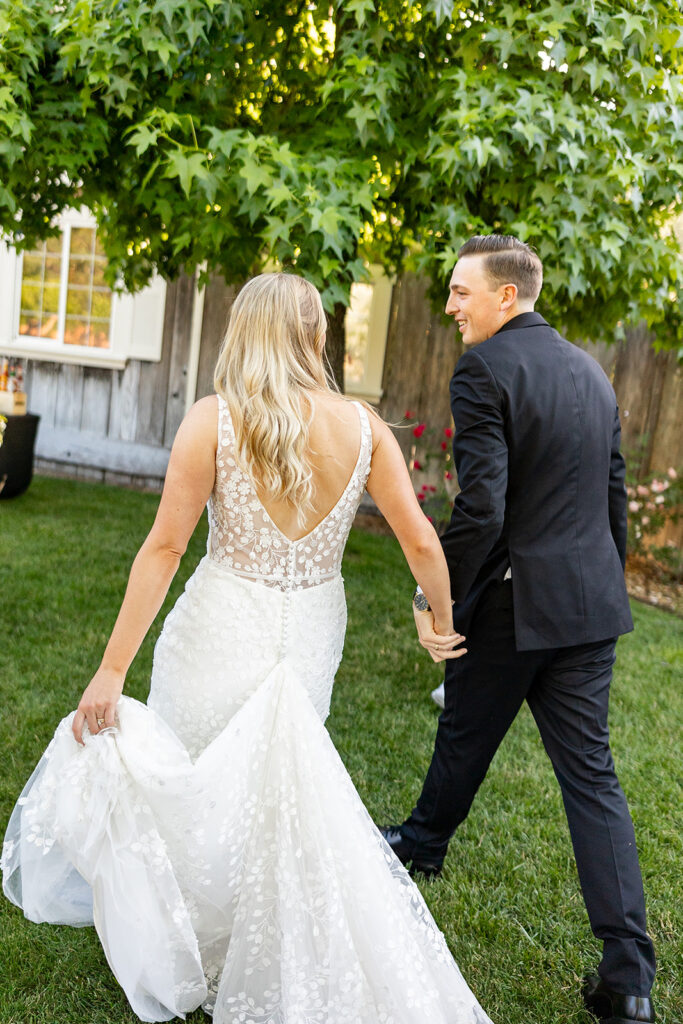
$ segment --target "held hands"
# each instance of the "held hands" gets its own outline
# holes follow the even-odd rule
[[[82,734],[84,722],[87,721],[89,731],[93,736],[103,729],[114,726],[116,706],[123,690],[125,676],[110,669],[100,667],[83,693],[73,720],[72,727],[73,735],[78,743],[83,744]]]
[[[464,642],[465,638],[453,630],[452,622],[448,624],[436,624],[432,610],[420,611],[413,606],[413,611],[420,644],[428,651],[434,662],[438,663],[444,661],[458,658],[467,653],[467,648],[453,649]]]

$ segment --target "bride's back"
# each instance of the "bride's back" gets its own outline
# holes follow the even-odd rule
[[[299,508],[286,499],[271,497],[257,486],[257,494],[266,511],[279,530],[291,540],[300,539],[316,527],[334,507],[342,495],[352,475],[358,459],[361,441],[361,426],[357,406],[339,396],[326,392],[314,393],[308,392],[305,401],[310,403],[312,415],[309,431],[308,447],[305,456],[313,475],[313,493],[310,507],[302,521]]]
[[[286,539],[293,542],[306,536],[333,510],[351,480],[361,447],[361,419],[368,430],[367,417],[337,392],[326,376],[323,358],[327,322],[319,293],[311,283],[290,273],[262,274],[246,283],[235,300],[213,380],[218,394],[228,405],[238,464],[248,475],[257,498],[271,520]]]
[[[258,457],[250,462],[241,457],[229,403],[218,394],[218,425],[213,488],[208,505],[210,527],[208,556],[232,572],[280,590],[303,590],[339,576],[344,547],[361,496],[370,474],[373,438],[369,415],[361,405],[354,405],[329,392],[319,405],[314,405],[309,429],[309,407],[302,418],[304,434],[298,437],[289,432],[283,441],[277,433],[269,449],[286,469],[288,453],[297,444],[296,462],[305,475],[306,502],[266,481]]]

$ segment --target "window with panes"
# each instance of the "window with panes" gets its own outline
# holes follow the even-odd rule
[[[111,348],[111,328],[112,294],[104,279],[106,260],[94,227],[66,223],[60,236],[49,239],[36,249],[24,252],[22,259],[19,334],[28,337],[54,340],[58,345],[79,346],[103,349]]]

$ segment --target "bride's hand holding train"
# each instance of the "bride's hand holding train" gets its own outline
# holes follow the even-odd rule
[[[76,742],[83,743],[82,735],[83,727],[86,721],[90,732],[93,736],[102,729],[112,727],[115,723],[116,706],[123,690],[125,675],[110,669],[100,666],[82,696],[73,720],[72,729]]]

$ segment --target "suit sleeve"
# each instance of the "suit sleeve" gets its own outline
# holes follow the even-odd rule
[[[468,351],[460,358],[451,382],[451,406],[455,427],[453,451],[460,490],[455,500],[450,523],[441,540],[450,573],[452,596],[456,603],[464,601],[486,557],[501,534],[504,522],[508,471],[508,450],[504,427],[503,400],[489,367],[476,352]]]
[[[609,489],[609,515],[610,529],[623,567],[625,567],[627,538],[627,495],[625,487],[625,461],[620,451],[621,435],[621,429],[618,408],[616,408],[614,422],[611,449]]]

